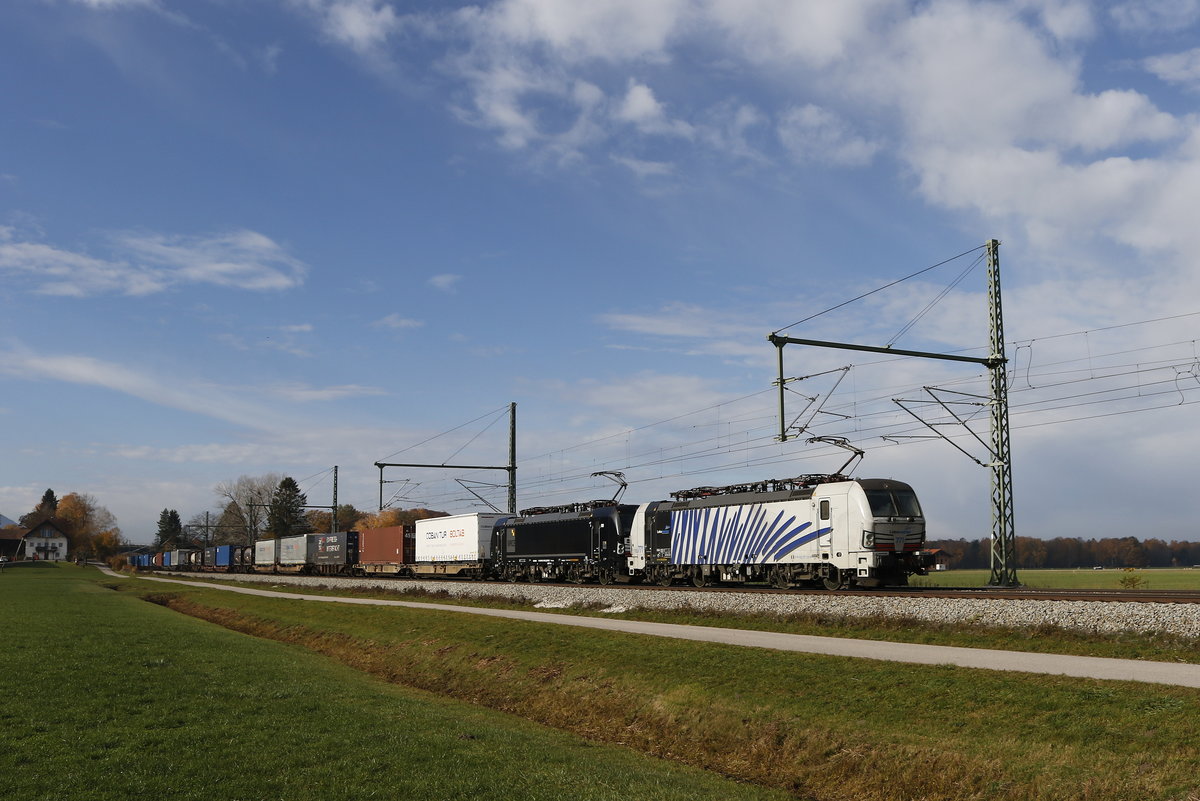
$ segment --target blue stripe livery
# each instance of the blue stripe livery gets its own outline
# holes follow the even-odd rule
[[[671,529],[672,533],[671,564],[679,565],[702,564],[760,564],[778,561],[802,546],[832,531],[828,528],[812,530],[812,521],[797,522],[795,515],[787,516],[787,508],[780,509],[773,519],[768,519],[767,506],[760,504],[675,511],[671,513]]]

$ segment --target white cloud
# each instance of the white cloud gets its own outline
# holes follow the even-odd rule
[[[377,0],[291,0],[291,4],[306,11],[314,17],[322,34],[334,43],[347,47],[359,55],[373,59],[384,58],[384,50],[390,37],[400,31],[405,23],[405,18],[397,14],[391,4]]]
[[[293,402],[306,402],[340,400],[346,398],[385,395],[385,391],[379,388],[353,384],[324,387],[314,387],[300,383],[289,383],[268,387],[266,391],[273,395],[279,396]]]
[[[418,328],[423,326],[425,322],[415,319],[402,317],[397,313],[393,313],[371,324],[375,327],[396,329],[401,330]]]
[[[1130,0],[1114,4],[1109,10],[1112,19],[1122,29],[1138,32],[1161,31],[1173,31],[1187,28],[1200,19],[1200,0]]]
[[[631,425],[671,418],[685,411],[708,407],[729,399],[731,395],[719,389],[716,381],[699,376],[679,374],[665,374],[649,371],[643,371],[636,374],[599,380],[586,379],[573,386],[561,388],[561,394],[575,405],[592,409],[592,416],[598,412],[608,419],[622,421]]]
[[[801,163],[831,164],[838,166],[864,166],[870,162],[879,149],[879,145],[853,133],[847,123],[835,114],[812,104],[790,109],[783,116],[778,125],[778,136],[794,161]]]
[[[637,178],[642,179],[667,176],[672,174],[675,170],[674,165],[664,162],[649,161],[623,156],[611,156],[613,161],[629,169]]]
[[[614,0],[590,3],[573,0],[503,0],[484,8],[473,6],[458,12],[459,21],[472,30],[478,40],[489,45],[545,46],[552,50],[556,56],[568,61],[597,60],[623,61],[631,59],[663,60],[667,43],[691,4],[691,0]]]
[[[118,363],[75,354],[54,355],[35,352],[17,345],[0,351],[0,373],[24,380],[48,380],[103,388],[161,406],[263,430],[272,430],[287,426],[277,409],[264,408],[244,402],[227,392],[205,384],[189,384],[179,380],[159,378]]]
[[[1162,80],[1170,83],[1182,85],[1193,90],[1200,90],[1200,47],[1187,51],[1171,54],[1166,54],[1146,59],[1143,63],[1147,70]]]
[[[301,284],[307,269],[303,263],[287,254],[282,247],[267,237],[252,231],[238,230],[229,233],[198,237],[190,237],[149,234],[122,234],[111,237],[112,258],[100,258],[35,242],[14,240],[12,233],[0,241],[0,271],[31,278],[38,293],[78,297],[114,292],[135,296],[157,293],[176,286],[191,284],[209,284],[230,288],[260,291],[291,289]]]
[[[711,27],[719,40],[727,40],[737,54],[751,62],[773,66],[803,64],[816,67],[828,66],[843,58],[871,35],[874,27],[888,24],[908,11],[908,3],[898,0],[841,0],[837,2],[822,0],[702,0],[698,4],[699,16],[706,27]]]
[[[1055,38],[1064,41],[1084,40],[1094,36],[1098,28],[1092,9],[1088,3],[1081,0],[1015,0],[1016,7],[1030,10],[1036,14],[1042,24]]]
[[[739,360],[759,361],[770,357],[769,348],[765,341],[766,327],[758,323],[746,323],[746,319],[762,319],[757,315],[708,308],[694,304],[670,303],[656,311],[608,313],[600,316],[600,321],[613,330],[635,334],[658,341],[664,350],[680,351],[689,355],[712,355]]]
[[[682,121],[669,119],[662,104],[658,101],[650,88],[631,79],[625,97],[616,111],[615,115],[619,120],[632,124],[640,131],[647,134],[660,134],[689,137],[694,133],[692,126]]]
[[[158,0],[73,0],[75,3],[99,10],[106,10],[122,8],[147,7],[158,7]]]
[[[462,275],[452,274],[439,274],[429,278],[427,282],[430,286],[441,291],[448,292],[454,291],[458,284],[462,279]]]
[[[937,3],[903,23],[851,80],[856,88],[878,102],[896,108],[912,141],[923,146],[942,145],[982,150],[1009,143],[1032,143],[1087,152],[1143,141],[1160,141],[1179,134],[1179,124],[1169,115],[1159,112],[1147,98],[1135,92],[1118,90],[1089,94],[1082,92],[1079,62],[1061,57],[1008,7],[959,3]]]
[[[163,277],[172,282],[207,283],[228,287],[255,290],[279,290],[293,288],[301,284],[307,270],[304,264],[288,255],[281,246],[262,234],[244,229],[222,234],[199,237],[156,235],[125,235],[117,237],[117,244],[145,263],[161,269]]]

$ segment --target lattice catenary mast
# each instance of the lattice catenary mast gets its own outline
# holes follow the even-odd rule
[[[789,439],[785,411],[785,383],[783,348],[788,344],[795,344],[982,364],[990,370],[991,392],[988,402],[991,413],[991,432],[990,461],[984,465],[991,468],[992,523],[990,584],[1000,586],[1017,586],[1010,439],[1007,395],[1008,387],[1004,346],[999,269],[999,242],[993,239],[986,244],[990,339],[989,356],[983,358],[786,337],[773,333],[767,339],[778,348],[780,441]],[[922,420],[929,427],[942,436],[934,426]]]

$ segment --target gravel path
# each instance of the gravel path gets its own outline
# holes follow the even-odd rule
[[[768,615],[812,614],[835,617],[897,617],[941,623],[978,623],[992,626],[1031,627],[1046,625],[1087,632],[1157,632],[1200,639],[1200,604],[1127,603],[1123,602],[912,598],[722,592],[652,591],[612,586],[548,586],[427,580],[423,581],[370,578],[340,579],[283,575],[229,574],[179,574],[208,580],[221,579],[277,585],[348,587],[395,590],[418,588],[431,592],[446,592],[452,597],[496,597],[546,608],[591,607],[618,614],[629,609],[683,609]]]

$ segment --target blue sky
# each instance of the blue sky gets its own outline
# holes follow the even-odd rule
[[[1188,501],[1200,438],[1191,404],[1200,398],[1198,259],[1192,239],[1200,206],[1200,0],[948,2],[756,0],[513,0],[473,4],[327,0],[14,0],[0,6],[0,272],[3,463],[0,510],[14,518],[35,506],[45,488],[92,493],[133,541],[148,541],[163,507],[190,516],[217,507],[216,483],[271,472],[297,477],[313,503],[329,503],[331,465],[340,466],[339,500],[372,510],[378,499],[376,460],[502,464],[508,454],[500,408],[518,402],[521,507],[608,494],[593,470],[625,470],[634,502],[687,487],[836,469],[843,453],[806,437],[845,436],[868,453],[857,473],[909,479],[922,495],[935,537],[989,534],[988,472],[945,443],[910,439],[922,428],[892,400],[920,398],[926,385],[986,394],[986,377],[969,367],[789,347],[789,377],[853,368],[789,385],[804,437],[775,444],[775,354],[766,334],[996,238],[1000,240],[1012,407],[1017,534],[1196,538]],[[975,260],[976,253],[790,330],[795,336],[886,345]],[[984,269],[980,264],[894,343],[900,348],[980,353],[987,342]],[[451,512],[474,508],[449,471],[395,472],[386,493]],[[964,406],[986,438],[986,411]],[[430,437],[478,417],[481,421],[419,446]],[[822,412],[800,415],[809,396]]]

